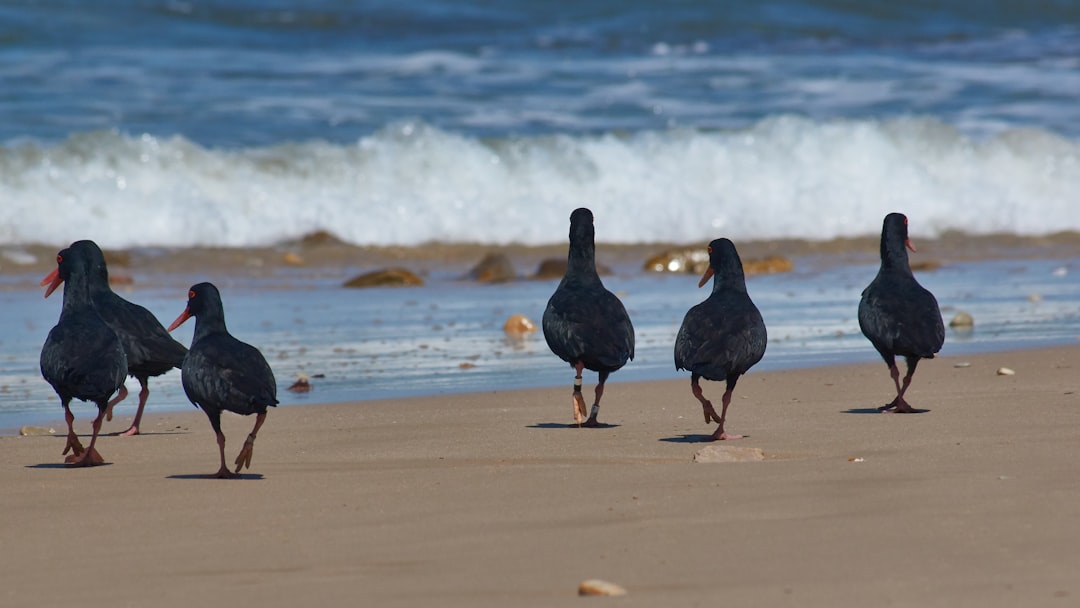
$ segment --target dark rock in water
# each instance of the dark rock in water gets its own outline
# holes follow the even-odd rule
[[[516,279],[516,272],[512,264],[506,255],[499,253],[489,253],[475,266],[470,270],[467,276],[471,279],[479,282],[490,283],[497,283],[510,281]]]
[[[541,262],[536,272],[531,278],[537,280],[560,279],[565,275],[567,267],[567,261],[564,257],[559,259],[546,259]],[[602,276],[607,276],[613,274],[611,268],[597,262],[596,267],[597,273]]]
[[[345,282],[343,286],[349,288],[386,287],[419,286],[424,284],[423,280],[415,274],[405,269],[397,268],[386,269],[374,271],[357,276]]]
[[[333,234],[327,231],[319,230],[307,234],[301,237],[299,243],[303,246],[342,245],[344,242]]]
[[[925,260],[923,261],[911,262],[910,265],[912,271],[933,271],[939,269],[941,266],[941,262],[934,260]]]
[[[676,272],[702,275],[709,266],[709,255],[706,248],[693,247],[674,249],[665,251],[648,258],[644,265],[644,270],[652,272]]]
[[[769,256],[762,259],[754,259],[748,260],[743,263],[745,275],[768,274],[791,272],[794,268],[792,261],[787,258],[779,256]]]
[[[697,275],[703,274],[709,266],[709,256],[707,248],[688,247],[668,250],[648,258],[644,265],[644,270],[652,272],[668,272],[687,273]],[[793,270],[793,264],[790,259],[779,256],[769,256],[762,259],[749,259],[742,261],[745,275],[766,274],[789,272]]]
[[[289,386],[287,390],[300,393],[303,392],[309,392],[312,388],[309,378],[306,374],[300,374],[295,382]]]
[[[537,271],[532,277],[536,279],[552,279],[561,278],[565,275],[567,264],[566,259],[547,259],[542,261]]]

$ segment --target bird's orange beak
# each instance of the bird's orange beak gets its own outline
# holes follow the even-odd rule
[[[40,282],[40,286],[47,286],[44,296],[46,298],[50,296],[63,282],[59,275],[59,268],[55,269]]]
[[[917,250],[915,246],[911,243],[910,239],[905,239],[905,245],[909,250],[913,252],[917,252]]]
[[[703,286],[713,277],[714,273],[713,267],[709,266],[700,280],[698,286],[699,288]]]
[[[172,323],[167,329],[168,333],[172,331],[186,321],[192,316],[189,309],[185,308],[185,309]]]

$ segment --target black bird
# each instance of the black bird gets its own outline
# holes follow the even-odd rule
[[[895,400],[878,409],[908,414],[916,411],[905,401],[904,396],[920,359],[934,357],[944,344],[944,326],[939,306],[934,296],[917,282],[910,268],[906,248],[915,251],[908,237],[908,220],[902,213],[891,213],[884,218],[880,247],[881,265],[878,274],[863,292],[858,311],[859,324],[862,331],[880,354],[888,366],[897,391]],[[904,356],[907,366],[907,372],[901,385],[895,356]]]
[[[86,261],[88,268],[87,277],[91,301],[99,315],[119,337],[127,357],[128,373],[139,381],[141,387],[137,412],[130,427],[119,435],[128,436],[139,434],[139,425],[149,393],[148,377],[161,375],[174,368],[180,368],[188,349],[171,337],[160,322],[145,308],[126,300],[113,292],[109,284],[108,272],[104,255],[95,242],[88,240],[79,240],[68,247]],[[106,419],[112,420],[113,406],[124,399],[128,393],[125,385],[121,384],[119,394],[107,404]]]
[[[584,426],[598,427],[597,416],[605,382],[609,374],[623,367],[634,355],[634,330],[627,312],[618,298],[604,287],[596,270],[593,216],[590,210],[580,207],[570,215],[569,247],[567,271],[547,305],[542,321],[545,338],[552,352],[572,366],[576,372],[572,397],[576,422],[581,425],[586,413],[585,403],[581,392],[582,370],[587,369],[598,372],[598,383],[595,390],[595,401]]]
[[[674,350],[675,369],[691,371],[691,392],[702,404],[706,424],[716,421],[719,425],[711,437],[715,440],[738,439],[743,436],[726,434],[724,426],[727,411],[737,380],[762,358],[766,349],[767,333],[761,314],[747,293],[742,263],[734,244],[724,237],[711,242],[708,248],[710,258],[709,267],[699,282],[699,288],[713,277],[712,291],[706,300],[692,307],[686,314],[676,339]],[[703,377],[710,381],[726,381],[726,389],[722,399],[722,411],[718,417],[711,402],[704,397],[698,380]]]
[[[120,340],[116,334],[101,318],[91,303],[88,281],[89,266],[86,259],[78,251],[68,248],[57,254],[57,269],[42,281],[42,285],[48,285],[45,297],[49,296],[60,284],[64,282],[63,305],[58,323],[49,333],[40,355],[40,367],[42,375],[60,397],[68,426],[68,435],[63,454],[73,453],[64,460],[71,466],[93,466],[104,462],[95,445],[110,398],[123,384],[127,370],[127,360]],[[92,424],[93,434],[88,448],[84,449],[73,429],[74,417],[70,409],[70,401],[74,398],[95,403],[100,411]]]
[[[249,468],[256,436],[266,417],[267,407],[278,405],[276,383],[271,369],[264,357],[256,348],[235,338],[227,331],[220,293],[212,283],[204,282],[190,287],[187,307],[168,328],[170,332],[194,315],[197,320],[191,345],[182,367],[182,383],[189,400],[207,414],[216,436],[220,454],[220,468],[214,476],[220,478],[235,477],[245,465]],[[223,409],[242,415],[257,414],[255,424],[235,462],[235,474],[226,467],[224,454],[225,440],[220,421]]]

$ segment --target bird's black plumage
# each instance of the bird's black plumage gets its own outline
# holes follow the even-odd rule
[[[899,213],[891,213],[884,218],[880,245],[881,263],[878,273],[862,294],[858,310],[859,327],[887,364],[897,384],[898,398],[887,407],[898,407],[900,411],[910,411],[903,399],[903,394],[920,359],[933,358],[943,345],[945,334],[940,308],[933,294],[920,285],[911,271],[906,247],[910,247],[907,217]],[[899,384],[895,361],[896,356],[905,357],[908,368],[903,387]]]
[[[721,423],[717,433],[717,438],[724,434],[723,423],[730,397],[738,379],[763,357],[767,343],[767,332],[762,316],[747,292],[742,264],[736,248],[730,240],[722,238],[712,241],[709,246],[710,267],[700,284],[705,284],[711,271],[713,278],[712,292],[704,301],[692,307],[685,316],[676,338],[674,349],[675,369],[690,371],[693,391],[706,410],[706,421],[715,420]],[[717,417],[710,403],[702,396],[698,381],[699,377],[714,381],[725,381],[724,413]]]
[[[172,338],[164,327],[150,311],[119,296],[110,287],[106,262],[103,252],[92,240],[82,240],[71,244],[70,249],[78,252],[87,260],[90,297],[99,315],[117,334],[124,348],[128,363],[128,373],[139,381],[141,386],[140,399],[134,423],[129,431],[136,434],[148,393],[148,377],[161,375],[172,369],[181,367],[188,349]],[[127,392],[122,390],[121,396],[125,396]]]
[[[712,381],[726,381],[745,373],[764,356],[767,342],[766,328],[760,312],[747,293],[744,274],[740,258],[733,243],[727,239],[716,239],[710,245],[710,265],[714,272],[712,291],[706,300],[692,307],[685,316],[676,338],[674,356],[676,369],[689,371]]]
[[[123,383],[127,370],[127,359],[118,335],[101,319],[90,298],[87,259],[77,251],[66,248],[57,255],[58,268],[45,280],[51,283],[46,295],[52,292],[60,283],[64,283],[63,306],[58,323],[49,333],[40,355],[40,367],[42,375],[60,397],[69,426],[68,448],[74,449],[76,458],[85,454],[73,430],[73,417],[70,411],[70,402],[73,398],[95,403],[100,410],[94,424],[94,434],[85,458],[68,459],[73,464],[87,465],[96,464],[94,447],[100,426],[109,399]]]
[[[548,302],[541,321],[546,341],[553,353],[576,368],[580,379],[581,367],[600,373],[594,412],[597,408],[603,384],[608,374],[617,370],[633,359],[635,342],[633,326],[622,302],[612,293],[605,288],[596,270],[593,216],[589,209],[579,208],[571,214],[570,221],[568,262],[566,273]],[[595,423],[595,413],[589,419]]]
[[[254,347],[235,338],[227,331],[220,293],[213,284],[204,282],[190,287],[187,308],[170,327],[170,331],[193,315],[197,320],[191,345],[182,365],[182,383],[188,399],[206,413],[218,438],[221,451],[221,475],[229,473],[224,464],[224,438],[220,424],[221,412],[226,410],[243,415],[258,414],[256,426],[249,438],[251,444],[268,407],[277,405],[277,389],[273,372],[263,355]]]

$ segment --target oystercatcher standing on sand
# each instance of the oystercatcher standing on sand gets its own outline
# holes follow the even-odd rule
[[[40,355],[40,371],[61,399],[68,428],[67,442],[62,454],[73,453],[64,460],[68,465],[78,467],[99,465],[104,462],[95,445],[110,398],[123,384],[128,368],[127,359],[119,337],[101,318],[91,302],[88,281],[89,266],[86,259],[78,251],[68,248],[57,254],[57,268],[41,282],[47,286],[45,298],[64,282],[63,305],[58,323],[49,333]],[[73,429],[74,417],[70,409],[70,401],[74,398],[95,403],[99,411],[92,424],[93,434],[89,446],[84,449]]]
[[[98,245],[91,240],[81,240],[72,244],[69,249],[77,252],[87,262],[89,291],[95,309],[108,326],[114,330],[121,341],[127,358],[128,373],[140,382],[139,404],[134,419],[130,427],[119,435],[130,436],[139,434],[139,427],[149,393],[148,377],[161,375],[182,365],[187,349],[168,334],[164,327],[150,311],[119,296],[110,287],[105,257]],[[106,419],[111,420],[114,405],[125,399],[128,393],[125,385],[121,384],[119,394],[107,404]]]
[[[887,364],[897,392],[895,400],[878,409],[886,412],[907,413],[917,412],[903,399],[919,360],[933,358],[944,344],[944,326],[939,306],[933,294],[921,286],[914,277],[909,264],[907,249],[915,250],[908,237],[908,219],[901,213],[890,213],[884,218],[880,248],[881,264],[878,274],[863,292],[858,311],[860,328]],[[902,356],[906,359],[907,372],[901,385],[895,356]]]
[[[707,299],[691,308],[686,314],[676,339],[674,357],[676,369],[691,371],[692,392],[702,405],[706,424],[716,421],[719,425],[712,435],[713,440],[739,439],[743,435],[727,435],[724,426],[728,407],[738,379],[763,357],[767,342],[766,328],[760,313],[747,293],[742,263],[734,244],[726,238],[713,240],[708,247],[710,260],[708,268],[699,282],[699,289],[712,277],[713,283],[712,291]],[[719,417],[710,401],[705,398],[699,383],[700,378],[727,383],[722,399],[722,410]]]
[[[571,214],[570,221],[568,263],[566,273],[548,303],[542,319],[544,336],[552,352],[572,366],[576,373],[572,395],[575,421],[580,425],[591,427],[599,426],[597,416],[605,382],[609,374],[623,367],[634,355],[634,330],[629,317],[621,301],[603,286],[596,269],[593,216],[590,210],[580,207]],[[583,368],[598,372],[598,383],[595,389],[595,400],[587,420],[585,403],[581,391]]]
[[[207,414],[217,438],[221,466],[214,476],[220,478],[236,477],[245,466],[249,468],[256,436],[266,417],[267,407],[278,405],[276,383],[271,369],[264,357],[256,348],[235,338],[227,331],[220,293],[212,283],[204,282],[192,286],[189,291],[187,307],[168,328],[170,332],[194,315],[197,320],[191,345],[182,367],[182,383],[189,400]],[[235,462],[235,474],[226,467],[224,453],[225,437],[221,429],[221,414],[224,409],[242,415],[257,414],[255,424]]]

